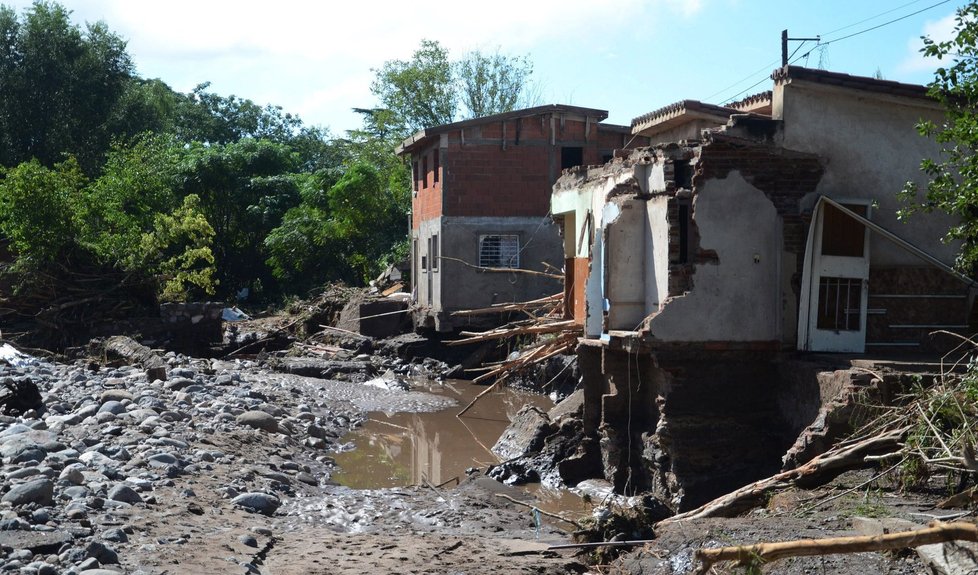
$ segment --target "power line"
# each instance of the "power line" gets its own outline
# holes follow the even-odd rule
[[[822,36],[829,36],[837,32],[848,29],[891,13],[902,9],[908,6],[919,3],[924,0],[914,0],[912,1],[883,12],[853,23],[822,34]]]
[[[903,20],[949,2],[952,0],[943,0],[925,8],[895,19],[883,23],[845,36],[824,42],[819,43],[822,45],[827,45],[863,34]]]
[[[750,91],[757,86],[769,79],[769,78],[766,74],[763,78],[754,84],[738,93],[724,100],[723,103],[727,103],[733,101],[740,96]],[[808,41],[802,41],[789,56],[789,59],[795,55]],[[799,59],[805,56],[811,52],[811,50],[804,55],[800,56]],[[770,65],[767,69],[766,70],[770,69]]]
[[[871,27],[837,38],[826,41],[820,41],[810,50],[789,63],[795,62],[803,58],[807,58],[816,49],[878,29],[914,16],[947,3],[952,0],[941,0],[922,9]],[[870,17],[834,30],[820,36],[827,36],[833,33],[848,29],[917,3],[923,0],[915,0],[897,7]],[[708,100],[721,93],[752,78],[762,71],[768,70],[779,61],[775,61],[766,68],[752,73],[726,88],[709,96]],[[759,85],[768,79],[767,74],[762,79],[731,97],[725,98],[722,102],[730,102]],[[804,43],[802,43],[792,54],[796,53]]]

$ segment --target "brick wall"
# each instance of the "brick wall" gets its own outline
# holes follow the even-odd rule
[[[412,163],[413,190],[412,211],[412,228],[418,229],[422,221],[439,217],[443,211],[442,200],[442,185],[443,181],[442,154],[438,149],[439,143],[437,137],[433,143],[412,155],[411,159]],[[437,167],[435,160],[437,154]],[[427,167],[427,172],[422,168]],[[438,177],[436,179],[436,168]]]
[[[647,138],[634,138],[618,130],[599,128],[598,122],[590,121],[590,134],[585,134],[587,122],[583,119],[561,118],[561,114],[545,115],[490,122],[447,132],[447,147],[438,151],[439,181],[435,182],[435,150],[439,144],[438,139],[412,155],[412,163],[417,165],[417,190],[413,202],[413,226],[416,230],[422,221],[442,216],[534,217],[546,215],[549,211],[552,184],[561,173],[561,147],[582,147],[584,165],[601,165],[623,144],[631,142],[631,147],[648,143]]]

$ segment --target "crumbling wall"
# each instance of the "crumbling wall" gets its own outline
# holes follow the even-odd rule
[[[677,512],[688,509],[751,482],[779,471],[783,454],[810,420],[790,421],[783,416],[779,398],[792,393],[795,385],[811,385],[811,380],[787,381],[779,377],[778,355],[765,352],[710,352],[687,350],[652,355],[648,350],[618,348],[584,343],[578,349],[584,397],[582,419],[584,433],[598,440],[604,477],[620,493],[650,492]]]
[[[222,319],[223,303],[217,302],[191,302],[189,303],[165,303],[160,305],[160,315],[163,326],[163,337],[167,339],[167,348],[186,353],[204,354],[209,347],[221,343],[223,338]]]

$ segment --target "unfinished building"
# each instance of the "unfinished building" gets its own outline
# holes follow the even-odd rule
[[[559,274],[562,261],[561,240],[548,212],[552,185],[564,169],[581,165],[600,164],[611,158],[614,150],[626,146],[633,138],[628,127],[600,123],[608,116],[607,111],[566,105],[546,105],[428,128],[406,139],[396,152],[411,159],[414,183],[411,224],[412,295],[416,326],[448,331],[473,321],[472,315],[465,318],[452,317],[452,312],[486,307],[498,303],[525,301],[554,294],[560,290],[559,280],[540,274],[527,274],[508,271],[519,268]],[[647,144],[648,139],[638,137],[632,145]]]

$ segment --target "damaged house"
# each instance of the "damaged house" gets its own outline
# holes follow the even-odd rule
[[[497,303],[526,301],[552,295],[560,290],[560,281],[542,274],[517,273],[508,270],[519,268],[559,274],[562,261],[561,239],[548,213],[552,186],[564,169],[587,164],[601,164],[611,158],[615,149],[625,147],[633,137],[628,127],[602,124],[608,113],[603,110],[563,105],[546,105],[428,128],[406,139],[396,152],[411,159],[414,183],[411,224],[412,296],[416,326],[448,332],[473,319],[451,316],[454,311],[484,308]],[[648,143],[643,137],[635,141]]]
[[[551,212],[563,230],[567,312],[585,332],[577,351],[584,381],[583,426],[601,448],[580,454],[622,492],[651,491],[680,512],[780,469],[781,457],[819,412],[819,390],[793,360],[793,351],[847,352],[924,350],[938,344],[929,334],[937,330],[967,330],[974,295],[973,282],[950,268],[958,247],[940,241],[951,222],[941,214],[914,214],[909,225],[897,220],[898,194],[908,180],[925,183],[919,160],[937,155],[939,148],[914,130],[920,119],[941,120],[943,111],[920,86],[789,66],[774,71],[773,90],[725,108],[686,100],[633,120],[633,134],[647,136],[654,145],[629,152],[602,166],[569,170],[554,185]]]

